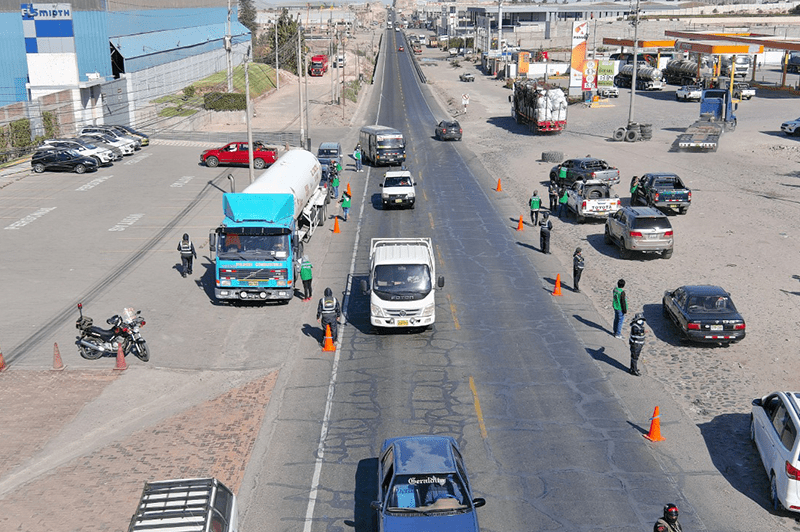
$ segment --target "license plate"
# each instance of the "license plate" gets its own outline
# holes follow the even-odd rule
[[[258,281],[248,281],[247,284],[247,286],[251,286],[256,287],[258,286]]]
[[[656,234],[648,234],[647,238],[651,240],[657,239],[658,237],[658,235]]]
[[[710,325],[710,330],[713,331],[722,331],[723,329],[723,325]]]
[[[395,202],[398,203],[402,203],[403,200],[401,199],[396,199]]]
[[[397,323],[398,326],[408,326],[409,324],[408,320],[398,320]]]

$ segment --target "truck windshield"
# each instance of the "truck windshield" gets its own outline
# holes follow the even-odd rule
[[[393,296],[415,296],[412,298],[422,298],[432,290],[430,270],[427,264],[391,264],[376,266],[374,275],[373,288],[377,295],[382,295],[389,299]]]
[[[226,260],[253,260],[269,258],[282,259],[287,258],[290,245],[289,235],[251,235],[229,234],[221,233],[218,251],[219,258]]]

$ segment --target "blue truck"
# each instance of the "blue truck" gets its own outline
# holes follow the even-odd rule
[[[223,206],[224,218],[221,224],[209,234],[210,249],[215,255],[215,298],[219,300],[272,301],[287,303],[293,296],[295,282],[298,278],[304,243],[309,240],[317,227],[324,224],[327,213],[327,190],[321,182],[321,167],[316,157],[306,150],[290,150],[240,193],[223,193]]]
[[[734,111],[739,108],[737,104],[732,104],[731,91],[724,89],[705,89],[702,94],[700,104],[700,118],[677,137],[677,145],[678,149],[709,151],[717,151],[719,139],[723,132],[735,130],[737,120]]]

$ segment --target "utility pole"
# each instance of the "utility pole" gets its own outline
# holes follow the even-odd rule
[[[629,125],[633,123],[634,113],[637,78],[638,62],[638,36],[639,14],[639,4],[640,0],[636,0],[634,23],[633,61],[633,67],[631,89],[631,96],[629,109],[628,122]]]
[[[347,38],[343,38],[340,34],[340,41],[342,45],[342,49],[341,54],[343,60],[342,63],[342,99],[341,97],[342,105],[342,118],[345,118],[346,92],[346,69],[345,71],[346,59],[344,42]]]
[[[229,93],[233,92],[233,77],[232,54],[232,48],[231,41],[232,43],[231,30],[231,19],[232,13],[231,0],[228,0],[227,23],[227,32],[224,41],[224,47],[226,51],[227,65],[227,92]]]
[[[332,10],[331,10],[329,22],[329,54],[328,63],[330,67],[331,71],[330,77],[331,81],[331,105],[335,105],[335,89],[334,78],[332,68],[334,57],[334,29],[332,17]]]
[[[304,144],[305,132],[303,126],[303,114],[302,83],[302,75],[300,71],[301,67],[301,56],[300,52],[301,48],[301,41],[299,29],[299,13],[298,16],[298,23],[297,44],[296,61],[298,80],[298,96],[299,108],[298,106],[299,113],[300,137],[301,145]]]
[[[303,74],[305,82],[305,111],[306,135],[306,149],[310,151],[310,130],[309,109],[308,86],[308,80],[309,76],[308,69],[308,56],[304,51],[303,55],[304,61],[303,70]],[[302,27],[299,32],[302,34]]]
[[[278,43],[278,20],[276,16],[275,23],[275,67],[276,85],[276,89],[279,90],[280,88],[279,62]]]
[[[253,145],[251,121],[251,108],[249,84],[249,69],[248,69],[250,58],[251,47],[249,45],[244,65],[245,73],[246,112],[246,120],[247,134],[249,169],[249,181],[251,185],[254,181],[254,168]]]

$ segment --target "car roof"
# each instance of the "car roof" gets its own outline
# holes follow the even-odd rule
[[[442,119],[441,124],[450,125],[450,126],[455,125],[460,126],[459,122],[456,120],[443,120]]]
[[[338,142],[324,142],[319,145],[319,149],[341,149],[340,143]]]
[[[665,172],[650,172],[652,173],[647,173],[642,175],[642,177],[649,176],[653,176],[657,178],[670,177],[678,177],[677,174]]]
[[[687,292],[687,294],[703,296],[729,296],[730,294],[721,287],[713,285],[688,285],[680,287]]]
[[[653,217],[666,218],[666,215],[660,211],[652,207],[639,207],[627,206],[622,208],[629,214],[632,214],[637,217]]]
[[[383,447],[384,452],[391,445],[394,449],[394,456],[395,474],[444,473],[451,473],[456,471],[455,460],[451,448],[456,445],[455,441],[452,437],[423,435],[393,438],[385,441]]]
[[[569,160],[582,162],[597,161],[602,161],[601,159],[590,157],[585,157],[581,158],[574,158]]]

